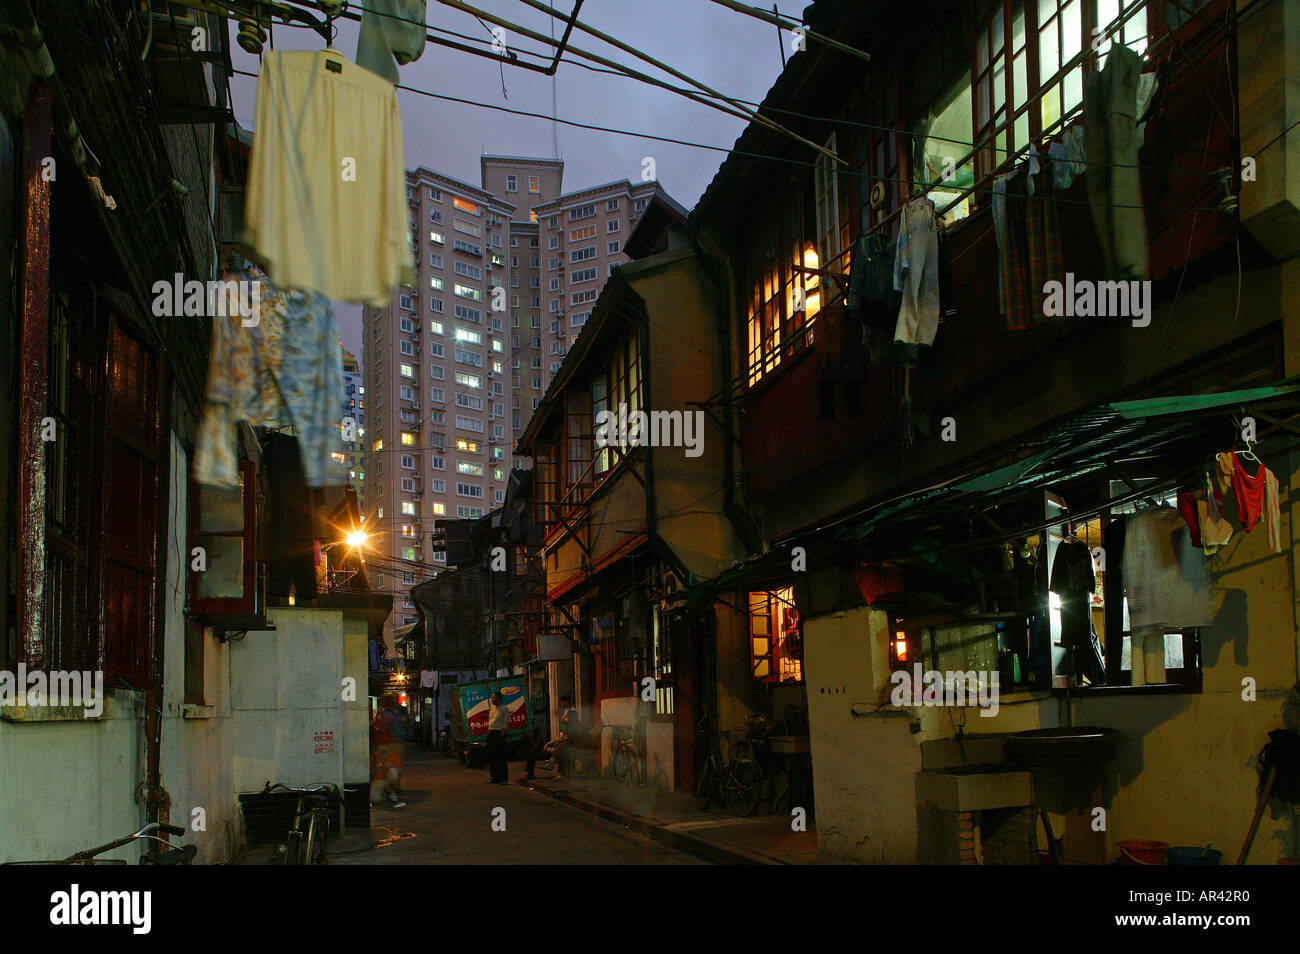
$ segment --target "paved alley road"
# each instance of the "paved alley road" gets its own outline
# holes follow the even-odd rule
[[[487,785],[487,771],[468,769],[453,759],[416,750],[408,755],[403,785],[405,808],[372,810],[372,833],[375,845],[371,849],[348,851],[345,844],[330,854],[330,864],[699,864],[694,858],[622,830],[615,825],[517,784],[523,773],[523,762],[510,762],[510,786]],[[505,831],[493,831],[493,811],[504,808]]]

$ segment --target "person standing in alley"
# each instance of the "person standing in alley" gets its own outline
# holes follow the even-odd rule
[[[508,770],[506,758],[506,732],[509,721],[509,713],[500,691],[492,692],[490,703],[487,745],[490,769],[489,783],[498,784],[508,784]]]
[[[409,715],[400,702],[396,693],[386,692],[381,698],[381,708],[373,724],[374,754],[374,769],[372,773],[371,804],[376,805],[382,800],[387,802],[393,807],[403,807],[399,797],[406,745],[412,738],[412,729]]]

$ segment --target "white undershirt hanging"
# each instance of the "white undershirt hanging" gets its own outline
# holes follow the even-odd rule
[[[259,73],[256,118],[246,204],[245,241],[278,286],[315,292],[331,299],[385,305],[396,286],[414,282],[408,218],[401,118],[394,86],[348,60],[335,49],[312,52],[266,52]]]

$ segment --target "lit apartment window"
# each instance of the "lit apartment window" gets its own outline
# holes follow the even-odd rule
[[[457,464],[457,473],[473,476],[483,476],[483,465],[466,461],[459,461]]]
[[[476,237],[481,237],[482,229],[480,225],[454,216],[453,221],[453,226],[456,231]]]
[[[457,342],[463,342],[478,345],[482,345],[482,334],[479,332],[459,327],[455,328],[454,337]]]
[[[430,230],[430,240],[438,244],[445,244],[445,234],[439,231],[434,231]],[[436,264],[439,268],[441,265],[441,261],[434,263],[431,260],[431,264]]]
[[[458,210],[474,215],[481,215],[481,207],[477,204],[469,200],[458,197],[453,197],[453,206]]]
[[[442,322],[438,321],[431,321],[431,333],[437,335],[443,335],[444,331]]]
[[[455,380],[458,385],[474,388],[481,388],[481,377],[477,375],[461,372],[456,372],[455,376]]]
[[[413,516],[417,514],[415,502],[410,501],[403,501],[401,504],[401,514]],[[408,479],[404,478],[403,482],[405,483]]]
[[[589,225],[581,228],[571,230],[569,234],[570,241],[582,241],[594,237],[596,233],[596,225]]]
[[[415,442],[414,433],[402,431],[400,437],[401,445],[414,446]]]
[[[444,286],[442,278],[435,276],[430,278],[430,285],[433,290],[443,290]]]
[[[414,370],[412,365],[406,364],[401,364],[399,368],[401,376],[409,378],[414,378]]]
[[[528,191],[532,194],[540,194],[540,176],[534,175],[530,175],[528,178]]]
[[[457,439],[457,449],[465,452],[478,453],[480,447],[479,442],[465,439]]]
[[[445,516],[446,512],[446,505],[441,502],[434,502],[431,506],[432,513],[437,516]]]
[[[384,446],[382,438],[375,440],[372,445],[372,452],[382,452]]]

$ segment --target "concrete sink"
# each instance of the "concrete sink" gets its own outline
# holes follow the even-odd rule
[[[1001,764],[978,764],[931,769],[916,773],[916,795],[919,803],[929,803],[946,811],[963,812],[1032,805],[1031,777],[1028,771],[1016,766]]]

